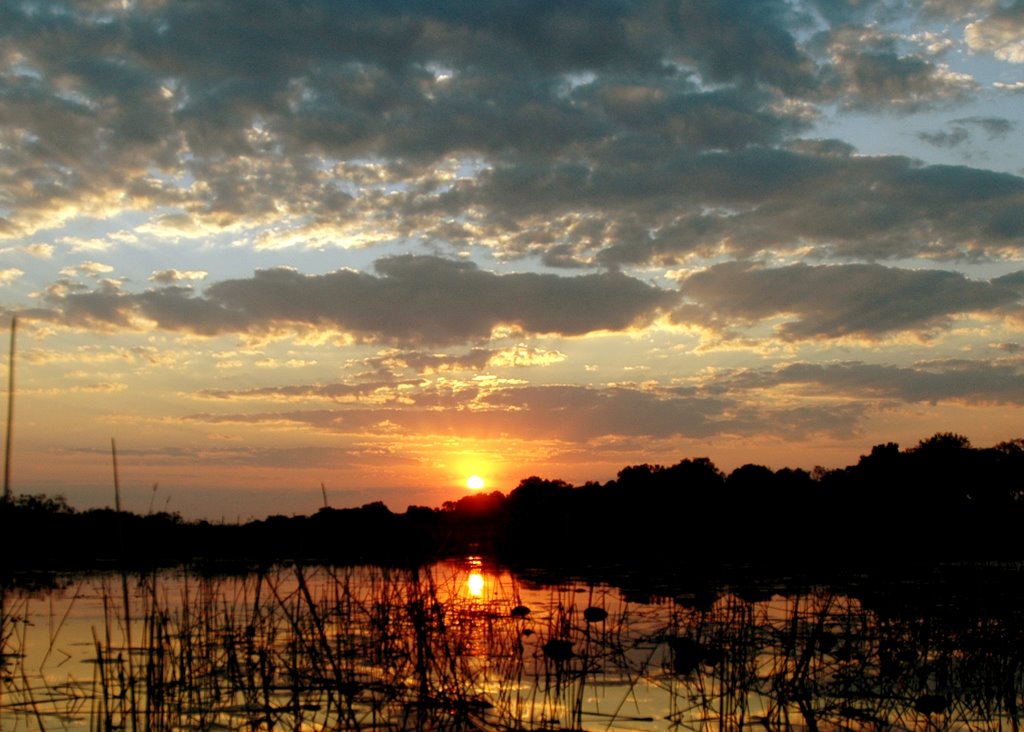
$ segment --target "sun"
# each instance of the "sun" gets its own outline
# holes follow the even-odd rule
[[[483,478],[478,475],[473,475],[466,479],[466,488],[473,490],[479,490],[485,488],[485,482]]]

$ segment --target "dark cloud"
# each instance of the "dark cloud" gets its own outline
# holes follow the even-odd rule
[[[942,148],[951,148],[959,146],[968,141],[970,135],[967,129],[961,126],[954,126],[949,131],[929,132],[922,132],[917,134],[918,138],[931,145]]]
[[[556,385],[506,388],[482,394],[474,391],[417,395],[414,405],[373,408],[347,408],[225,415],[221,414],[194,414],[187,419],[209,423],[277,424],[290,422],[329,432],[364,434],[379,432],[383,423],[394,434],[444,434],[494,440],[513,435],[529,435],[530,439],[583,443],[604,438],[660,438],[683,437],[698,439],[719,435],[757,434],[768,419],[789,437],[817,434],[849,435],[866,407],[848,404],[792,407],[774,407],[668,389],[642,389],[630,387],[594,388]]]
[[[1016,272],[998,277],[992,281],[1000,286],[1009,288],[1017,292],[1018,295],[1024,296],[1024,269]]]
[[[250,153],[256,145],[246,132],[256,120],[294,146],[316,146],[329,154],[413,152],[425,144],[432,153],[469,146],[487,150],[517,142],[500,139],[528,121],[535,124],[525,145],[541,144],[560,129],[570,129],[576,140],[589,121],[564,98],[565,75],[609,72],[660,81],[668,72],[667,59],[688,55],[702,72],[719,82],[764,80],[783,87],[809,72],[809,60],[800,53],[786,27],[784,2],[656,2],[533,3],[512,9],[500,3],[481,2],[470,11],[462,2],[392,3],[309,2],[300,11],[260,2],[248,8],[240,21],[235,3],[212,0],[202,3],[135,4],[129,9],[90,10],[80,4],[51,4],[52,13],[30,11],[26,5],[8,8],[6,41],[35,73],[22,78],[48,100],[71,99],[83,120],[85,135],[111,135],[110,144],[179,142],[170,129],[181,130],[190,152],[201,157]],[[449,142],[436,141],[439,129],[445,129]],[[450,71],[439,84],[434,69]]]
[[[988,135],[989,139],[1002,139],[1018,127],[1018,123],[1005,118],[995,117],[984,117],[974,116],[953,120],[954,124],[976,126],[980,128]]]
[[[978,128],[984,132],[989,140],[1002,139],[1018,126],[1013,121],[1003,118],[975,116],[953,120],[948,131],[926,132],[918,133],[919,139],[937,147],[950,148],[959,146],[968,141],[972,136],[969,128]]]
[[[715,81],[763,82],[790,92],[797,92],[812,86],[814,66],[809,57],[800,50],[788,26],[792,19],[790,5],[774,0],[711,0],[706,2],[681,2],[668,5],[668,26],[678,37],[682,52],[694,59],[703,74]]]
[[[835,67],[838,72],[834,92],[848,108],[860,110],[892,109],[904,112],[912,112],[933,107],[941,103],[961,100],[977,89],[975,82],[968,77],[954,76],[933,62],[920,57],[899,55],[891,51],[859,52],[851,54]]]
[[[510,389],[488,395],[483,401],[497,411],[493,418],[504,421],[500,415],[507,414],[523,424],[518,425],[523,434],[535,434],[573,441],[583,441],[607,435],[645,435],[660,437],[675,435],[704,436],[717,432],[714,422],[726,405],[720,399],[695,397],[675,397],[628,388],[592,389],[573,386],[548,386]],[[484,421],[492,418],[492,412],[484,412]]]
[[[416,351],[406,351],[368,360],[368,365],[387,366],[393,366],[409,369],[416,373],[432,373],[441,371],[462,370],[478,370],[484,368],[488,362],[498,351],[494,349],[475,348],[464,354],[458,355],[431,353]]]
[[[1008,246],[1018,250],[1024,243],[1024,220],[1019,216],[1024,204],[1024,178],[958,166],[924,166],[904,157],[853,157],[842,154],[841,149],[829,148],[824,155],[785,150],[752,148],[735,154],[711,153],[684,160],[676,159],[653,162],[644,184],[630,189],[625,181],[610,177],[586,181],[590,186],[603,185],[593,196],[607,201],[605,206],[627,218],[630,211],[650,212],[646,228],[639,235],[606,242],[597,258],[610,265],[656,261],[670,263],[693,253],[727,252],[746,257],[767,250],[784,250],[815,246],[817,255],[877,259],[922,256],[951,259],[996,256]],[[558,201],[557,194],[545,180],[537,199]],[[670,197],[675,208],[663,208]]]
[[[571,277],[529,273],[498,275],[481,269],[471,262],[457,262],[436,257],[405,255],[376,261],[377,275],[345,269],[322,275],[305,275],[290,269],[259,270],[251,278],[214,282],[199,296],[189,287],[173,285],[130,294],[109,281],[94,291],[67,282],[51,289],[46,299],[55,309],[54,317],[70,324],[128,327],[137,316],[153,321],[161,328],[207,335],[234,332],[263,332],[278,326],[334,327],[365,340],[425,344],[448,344],[487,338],[498,325],[514,326],[528,333],[552,333],[571,336],[602,330],[621,330],[647,322],[674,303],[676,295],[618,273],[593,274]]]
[[[811,44],[822,54],[833,60],[823,67],[818,92],[826,98],[836,100],[846,109],[873,111],[882,110],[907,113],[964,100],[976,91],[978,85],[971,77],[954,73],[947,67],[919,52],[906,51],[901,48],[902,37],[894,34],[885,34],[872,25],[842,25],[820,34]]]
[[[592,110],[602,114],[609,122],[610,129],[629,132],[654,145],[670,147],[677,150],[739,149],[752,144],[772,144],[805,127],[806,121],[794,116],[785,116],[770,107],[777,100],[766,92],[750,90],[735,90],[698,91],[670,83],[626,83],[613,81],[588,85],[573,96]]]
[[[568,277],[527,273],[497,275],[471,264],[432,257],[400,256],[377,261],[377,275],[346,270],[320,275],[305,275],[291,269],[258,270],[252,278],[215,282],[198,295],[191,287],[172,285],[131,294],[112,281],[102,281],[96,289],[65,281],[51,287],[45,298],[53,310],[34,311],[30,316],[84,327],[133,328],[140,317],[154,322],[161,328],[205,335],[267,332],[280,327],[331,327],[369,342],[440,345],[484,340],[499,326],[510,326],[528,334],[581,335],[597,331],[619,331],[646,324],[679,304],[679,293],[663,290],[616,272]],[[1010,274],[987,282],[970,280],[958,273],[936,270],[905,270],[873,264],[767,267],[754,263],[726,262],[688,276],[680,285],[687,304],[672,315],[677,322],[699,322],[723,330],[781,316],[789,318],[778,330],[786,339],[829,338],[853,335],[874,338],[901,331],[923,331],[946,326],[954,315],[978,313],[1009,315],[1020,311],[1024,273]],[[461,358],[415,352],[389,357],[393,366],[423,371],[457,367],[473,368],[497,358],[499,351],[476,349]],[[523,363],[544,362],[544,354],[523,353]]]
[[[363,241],[415,238],[436,243],[491,245],[504,257],[535,257],[549,267],[574,268],[672,262],[694,253],[723,252],[746,258],[766,250],[815,248],[820,257],[998,257],[1024,244],[1021,178],[955,168],[926,168],[900,157],[856,157],[839,142],[796,140],[833,103],[856,109],[909,111],[963,99],[973,85],[878,26],[878,20],[921,10],[920,3],[756,0],[601,0],[591,3],[532,3],[512,9],[501,3],[310,2],[297,9],[256,2],[240,18],[234,2],[208,2],[137,3],[121,8],[71,2],[4,6],[0,79],[0,211],[9,234],[29,234],[72,210],[106,216],[126,207],[154,210],[154,225],[206,233],[223,227],[264,228],[258,235],[327,244],[353,234]],[[1007,134],[1009,119],[964,116],[948,131],[922,131],[922,139],[944,147],[961,143],[972,128],[996,137]],[[1006,8],[992,13],[984,38],[1013,23]],[[152,296],[154,311],[174,299],[161,292]]]
[[[275,386],[236,390],[216,389],[205,389],[196,393],[197,398],[232,401],[245,400],[262,400],[303,401],[307,400],[348,402],[372,396],[381,396],[381,392],[388,392],[389,396],[382,397],[384,402],[396,399],[400,396],[396,390],[404,386],[420,386],[420,381],[387,381],[350,384],[345,383],[316,385]]]
[[[973,313],[998,313],[1015,305],[1021,298],[1020,288],[1000,280],[984,282],[970,280],[958,273],[933,270],[904,270],[869,264],[814,266],[800,264],[770,269],[753,263],[724,263],[690,276],[680,284],[684,295],[697,304],[696,312],[713,326],[723,328],[753,324],[770,318],[785,317],[790,319],[778,327],[779,336],[790,340],[852,336],[875,338],[901,331],[923,331],[948,325],[951,316]],[[676,316],[682,322],[695,317],[694,308],[687,308]]]
[[[723,435],[760,434],[765,423],[772,423],[775,436],[797,440],[812,436],[851,437],[859,432],[861,421],[871,410],[890,408],[896,403],[1020,405],[1024,402],[1024,363],[1012,355],[999,362],[942,359],[901,366],[853,361],[818,364],[800,361],[771,368],[719,372],[695,386],[677,387],[624,385],[601,387],[559,385],[483,388],[423,380],[408,383],[401,402],[379,397],[371,407],[362,399],[331,409],[226,415],[200,414],[188,418],[195,421],[281,424],[289,421],[326,431],[353,434],[443,434],[489,438],[528,434],[532,438],[582,444],[612,437],[618,442],[639,439],[702,439]],[[301,386],[226,394],[231,398],[267,399],[319,391],[319,387]],[[393,387],[396,382],[370,385],[365,392]],[[782,387],[787,397],[777,401],[770,391]],[[1020,349],[1002,348],[1011,355]]]
[[[742,390],[752,388],[768,388],[781,385],[802,385],[811,396],[843,396],[877,400],[893,399],[910,402],[1024,405],[1024,365],[957,360],[945,360],[905,367],[855,362],[823,364],[797,363],[766,371],[748,371],[726,378],[723,386],[728,390]]]

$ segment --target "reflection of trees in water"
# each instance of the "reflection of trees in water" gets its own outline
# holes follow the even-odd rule
[[[1005,618],[926,617],[884,618],[850,598],[822,591],[749,604],[729,594],[706,608],[673,607],[668,664],[676,678],[671,719],[682,728],[737,730],[749,725],[769,729],[961,729],[1018,727],[1018,699],[1024,686],[1021,661],[1022,639],[1019,626]]]
[[[507,575],[488,572],[476,566],[445,565],[417,571],[378,568],[280,569],[238,578],[144,577],[132,592],[135,648],[127,648],[121,594],[110,577],[100,581],[101,621],[89,629],[90,678],[54,680],[38,657],[19,655],[30,608],[19,600],[17,618],[6,613],[2,718],[24,725],[116,729],[229,728],[428,729],[688,729],[692,730],[981,729],[1017,729],[1019,697],[1024,689],[1024,637],[1017,608],[970,614],[937,607],[926,615],[823,590],[746,600],[734,593],[689,595],[647,603],[628,602],[616,590],[572,585],[524,588]],[[465,586],[470,569],[484,576],[484,590]],[[62,653],[57,631],[47,657]],[[130,709],[133,687],[142,710]]]

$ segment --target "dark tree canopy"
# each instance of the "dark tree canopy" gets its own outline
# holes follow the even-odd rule
[[[311,516],[276,516],[237,525],[185,522],[177,514],[157,513],[140,516],[107,508],[77,512],[60,496],[27,495],[0,502],[0,522],[9,546],[33,546],[33,552],[0,554],[2,566],[72,567],[124,562],[148,566],[186,562],[361,561],[419,563],[445,556],[488,555],[529,565],[658,562],[674,567],[701,562],[834,564],[915,559],[1024,558],[1016,538],[1024,519],[1024,438],[1012,439],[984,449],[974,448],[965,436],[942,431],[903,451],[893,442],[878,444],[848,468],[807,470],[745,463],[725,476],[708,457],[686,458],[671,466],[643,463],[622,468],[614,480],[576,486],[563,480],[532,476],[522,479],[507,497],[499,491],[467,495],[438,509],[416,506],[399,515],[378,500],[355,509],[322,508]]]

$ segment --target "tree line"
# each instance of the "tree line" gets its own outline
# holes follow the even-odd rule
[[[475,553],[515,564],[537,566],[627,565],[700,566],[710,564],[849,565],[897,561],[1020,559],[1024,552],[1016,538],[1024,513],[1024,439],[1010,440],[988,448],[974,448],[962,434],[939,433],[906,450],[893,443],[877,444],[855,464],[841,469],[773,469],[749,463],[726,474],[707,458],[688,458],[669,466],[642,464],[624,467],[613,480],[576,486],[559,479],[527,477],[508,493],[471,494],[437,508],[413,507],[396,514],[379,501],[351,509],[322,508],[311,516],[273,516],[236,525],[184,520],[176,513],[135,514],[108,509],[74,510],[62,497],[18,496],[0,502],[0,522],[4,538],[0,565],[9,569],[114,566],[162,566],[194,561],[219,566],[283,561],[362,562],[414,564]]]

